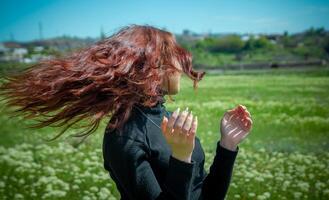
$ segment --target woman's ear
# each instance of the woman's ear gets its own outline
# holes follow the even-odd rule
[[[165,74],[163,74],[161,88],[162,86],[162,89],[168,93],[168,76]]]
[[[166,75],[167,83],[167,93],[170,94],[171,90],[169,77]]]

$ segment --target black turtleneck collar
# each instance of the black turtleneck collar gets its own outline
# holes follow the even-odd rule
[[[159,100],[158,101],[154,106],[150,107],[149,107],[142,105],[133,105],[139,108],[145,113],[158,114],[162,112],[165,108],[164,104],[166,101],[164,97],[165,96],[160,96]]]

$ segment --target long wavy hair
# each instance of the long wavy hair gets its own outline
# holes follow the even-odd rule
[[[192,54],[180,46],[172,33],[147,25],[132,25],[124,26],[114,34],[87,47],[76,51],[64,56],[40,61],[17,73],[8,74],[4,76],[4,82],[0,87],[0,95],[4,96],[8,107],[18,106],[18,109],[11,112],[12,115],[21,114],[27,119],[41,117],[37,124],[29,126],[29,128],[40,128],[48,126],[58,127],[65,126],[63,130],[51,140],[55,140],[74,124],[85,119],[89,119],[90,123],[86,125],[86,129],[80,134],[74,134],[78,137],[88,136],[97,129],[101,120],[109,115],[111,119],[106,128],[116,128],[120,129],[129,117],[134,103],[148,107],[154,106],[165,93],[161,88],[163,78],[175,72],[185,73],[188,77],[194,81],[193,88],[197,90],[197,82],[201,80],[206,72],[197,72],[192,69]],[[181,67],[176,67],[178,62]]]

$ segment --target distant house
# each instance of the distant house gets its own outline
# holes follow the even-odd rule
[[[6,57],[9,51],[9,49],[5,47],[6,46],[2,43],[0,43],[0,61],[6,61]]]
[[[244,34],[240,36],[241,40],[243,41],[247,41],[251,39],[256,39],[256,40],[260,38],[262,36],[259,34]]]
[[[244,34],[246,35],[241,35],[241,37],[240,37],[242,41],[248,41],[250,39],[250,35],[248,34]]]
[[[28,55],[28,50],[22,46],[18,43],[14,42],[3,42],[5,43],[0,43],[0,61],[4,62],[9,61],[23,62],[24,61],[24,57],[27,53]]]
[[[6,42],[2,42],[4,43],[0,43],[0,62],[15,62],[32,63],[37,62],[43,59],[50,59],[55,57],[52,55],[43,55],[42,52],[45,48],[46,47],[36,44],[35,46],[33,45],[32,44],[34,53],[29,52],[28,47],[29,46],[31,46],[30,43],[7,42]]]
[[[30,63],[41,61],[39,60],[50,59],[55,58],[55,56],[51,55],[34,54],[33,54],[29,60],[25,59],[25,63],[29,63],[32,62]]]
[[[44,47],[42,46],[35,46],[34,49],[35,52],[40,52],[44,50]]]
[[[13,61],[24,62],[24,56],[28,54],[28,50],[25,48],[17,48],[13,49],[13,51],[11,55]]]
[[[265,36],[272,44],[277,44],[280,38],[280,35],[278,34],[269,34]]]
[[[7,49],[3,43],[0,43],[0,52],[4,52],[8,51],[8,47]]]
[[[7,47],[8,46],[4,43],[0,43],[0,62],[12,61],[10,60],[14,59],[12,57],[12,49]]]

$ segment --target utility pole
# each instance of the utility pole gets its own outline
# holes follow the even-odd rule
[[[42,23],[40,22],[38,23],[39,33],[39,39],[42,40],[43,38],[43,30]]]
[[[103,26],[101,26],[100,31],[100,39],[102,40],[106,38],[106,36],[103,29]]]
[[[10,36],[10,41],[14,41],[15,39],[14,35],[11,31]]]

